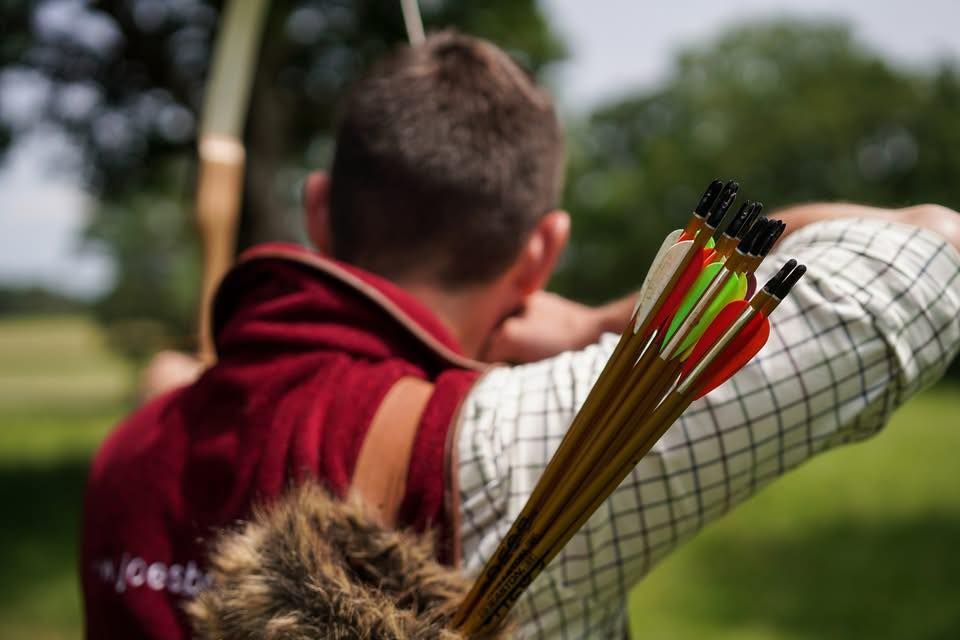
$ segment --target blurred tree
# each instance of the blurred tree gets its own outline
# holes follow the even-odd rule
[[[842,199],[894,206],[928,200],[960,208],[959,157],[951,151],[960,143],[960,68],[948,62],[933,70],[898,70],[855,41],[846,28],[832,24],[777,22],[745,25],[678,56],[672,75],[659,89],[617,101],[571,129],[569,149],[571,163],[565,202],[576,218],[572,248],[552,286],[584,300],[603,300],[638,285],[662,236],[683,220],[709,178],[736,176],[744,185],[744,197],[763,200],[770,208],[805,200]],[[106,244],[120,263],[115,289],[98,306],[104,321],[138,321],[116,336],[143,334],[144,321],[160,323],[150,334],[184,336],[192,332],[197,260],[190,217],[194,128],[220,3],[197,0],[112,0],[92,4],[71,0],[49,0],[39,3],[9,1],[2,4],[4,37],[0,40],[0,141],[52,130],[66,131],[84,152],[84,180],[103,202],[89,233]],[[299,183],[306,171],[329,161],[335,100],[359,69],[405,36],[396,2],[330,0],[273,1],[246,132],[249,156],[242,241],[295,237],[299,226]],[[460,0],[421,0],[427,25],[450,25],[494,39],[537,72],[563,53],[532,0],[471,3]]]
[[[36,315],[78,313],[83,310],[83,303],[75,299],[41,287],[31,286],[7,286],[0,286],[0,317],[19,315]]]
[[[195,128],[221,3],[198,0],[50,0],[35,2],[2,2],[4,36],[0,42],[0,93],[16,99],[0,100],[0,151],[10,139],[52,131],[66,132],[83,153],[82,180],[103,202],[90,229],[90,239],[103,242],[118,262],[116,286],[98,305],[99,317],[109,323],[124,322],[128,327],[113,327],[129,353],[150,351],[151,345],[137,345],[147,336],[183,336],[192,334],[198,281],[197,256],[190,217]],[[336,97],[373,58],[406,39],[398,0],[275,0],[271,6],[252,96],[246,136],[248,158],[240,245],[268,239],[300,238],[299,185],[306,170],[328,163]],[[535,72],[560,57],[563,50],[532,0],[495,0],[478,4],[459,0],[421,0],[426,27],[453,26],[497,41]]]
[[[778,22],[747,25],[731,30],[712,43],[679,54],[671,78],[660,88],[600,109],[573,134],[566,203],[574,215],[573,247],[553,285],[563,292],[589,300],[601,300],[638,286],[663,236],[684,221],[706,183],[714,177],[737,178],[743,186],[742,197],[764,201],[768,211],[779,206],[811,200],[847,200],[894,206],[927,201],[960,208],[960,155],[952,152],[960,142],[960,71],[947,63],[932,72],[895,69],[852,39],[846,27],[829,24]]]

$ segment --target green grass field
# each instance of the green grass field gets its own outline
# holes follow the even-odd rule
[[[834,452],[805,465],[693,540],[659,566],[633,594],[632,623],[636,638],[734,638],[745,640],[816,638],[960,638],[960,504],[960,476],[955,465],[960,445],[960,387],[943,385],[916,399],[898,414],[888,431],[870,442]],[[0,638],[54,639],[79,637],[80,615],[76,576],[77,525],[88,459],[96,444],[129,405],[131,372],[122,362],[108,354],[94,325],[81,318],[35,318],[0,321],[0,499],[6,507],[0,531]]]
[[[0,501],[4,506],[0,538],[0,638],[31,638],[36,640],[80,637],[80,617],[76,565],[77,529],[88,458],[111,425],[123,414],[132,376],[127,366],[107,352],[93,323],[80,318],[25,318],[0,322]]]

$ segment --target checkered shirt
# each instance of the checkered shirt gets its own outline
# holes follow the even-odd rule
[[[806,276],[772,315],[770,339],[759,355],[733,378],[690,407],[532,585],[516,607],[524,638],[590,638],[623,636],[626,628],[625,607],[628,591],[671,550],[785,472],[834,446],[861,440],[879,431],[899,405],[940,377],[960,346],[960,254],[939,236],[916,227],[874,220],[849,219],[810,224],[787,238],[756,274],[761,284],[790,256],[809,266]],[[464,405],[458,439],[463,562],[466,571],[477,574],[515,519],[616,344],[617,337],[609,333],[593,346],[528,365],[493,369],[473,388]]]

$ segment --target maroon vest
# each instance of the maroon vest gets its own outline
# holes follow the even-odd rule
[[[245,254],[223,282],[216,298],[213,323],[219,361],[193,385],[156,399],[132,415],[108,437],[93,462],[86,496],[81,564],[88,638],[188,638],[182,603],[205,585],[204,556],[215,532],[248,516],[252,504],[275,497],[293,482],[315,476],[338,496],[346,492],[369,424],[385,393],[401,378],[410,376],[430,381],[435,389],[422,415],[413,448],[399,523],[420,530],[437,529],[442,561],[456,559],[456,497],[451,424],[483,365],[462,356],[456,343],[438,319],[412,297],[383,279],[288,244],[261,245]]]

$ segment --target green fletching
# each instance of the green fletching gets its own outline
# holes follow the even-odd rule
[[[742,274],[737,274],[727,282],[694,329],[680,346],[680,352],[688,354],[712,322],[727,304],[735,300],[744,300],[747,289],[747,277]]]
[[[704,247],[708,250],[713,250],[715,247],[715,242],[713,238],[711,237],[707,242]]]
[[[747,290],[747,278],[742,274],[735,274],[723,286],[695,327],[681,344],[678,351],[681,353],[688,352],[704,332],[713,320],[728,303],[737,299],[743,299]],[[712,263],[704,269],[682,302],[669,327],[662,345],[666,345],[693,309],[716,275],[724,266],[719,263]]]
[[[699,275],[689,290],[684,297],[673,318],[665,335],[661,348],[665,346],[692,310],[709,285],[724,266],[719,263],[713,263],[706,266]]]

